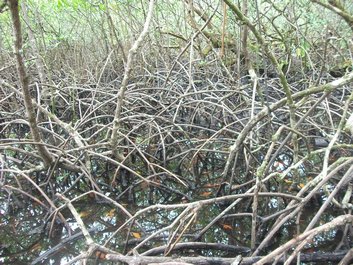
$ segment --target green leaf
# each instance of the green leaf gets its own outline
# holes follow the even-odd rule
[[[57,0],[57,7],[60,9],[70,6],[69,5],[68,3],[67,0]]]
[[[104,11],[106,10],[106,6],[103,4],[99,4],[99,10]]]
[[[305,57],[305,49],[301,47],[297,47],[299,48],[296,48],[296,56],[301,58]]]

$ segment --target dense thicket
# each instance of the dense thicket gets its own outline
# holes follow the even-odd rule
[[[0,76],[0,262],[7,264],[116,264],[120,262],[131,264],[149,264],[173,262],[180,264],[300,264],[350,264],[353,256],[352,248],[353,132],[353,86],[352,57],[353,3],[347,0],[255,1],[206,0],[160,1],[86,1],[80,0],[32,1],[2,0],[1,5]]]

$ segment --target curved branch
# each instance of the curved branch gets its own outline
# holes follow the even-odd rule
[[[250,120],[242,130],[238,137],[236,141],[230,148],[230,153],[226,163],[226,165],[222,175],[225,176],[228,174],[231,167],[231,163],[234,159],[236,154],[240,149],[249,132],[253,129],[256,124],[265,117],[271,112],[283,106],[287,103],[287,99],[283,98],[277,102],[272,104],[268,107],[264,107],[254,118]],[[295,100],[317,93],[325,91],[333,91],[338,88],[350,83],[353,82],[353,71],[345,76],[339,79],[333,81],[327,84],[315,87],[305,90],[296,93],[292,95],[293,100]]]

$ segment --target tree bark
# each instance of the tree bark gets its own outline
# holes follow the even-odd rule
[[[145,265],[153,263],[154,264],[158,264],[172,262],[190,263],[196,265],[230,265],[237,260],[237,257],[231,258],[205,257],[182,257],[178,258],[172,257],[163,257],[133,256],[127,256],[112,254],[107,254],[105,257],[106,260],[120,262],[124,262],[128,264],[134,264]],[[328,262],[330,261],[335,262],[339,261],[346,255],[347,251],[341,251],[343,252],[323,253],[301,254],[300,259],[301,262]],[[253,264],[261,259],[262,257],[259,256],[255,257],[244,257],[240,264],[243,265],[248,265]],[[277,264],[283,264],[284,260],[282,257]],[[296,264],[296,261],[292,263],[292,264]]]
[[[43,143],[37,124],[35,111],[33,106],[29,88],[29,78],[27,75],[23,57],[22,37],[20,19],[19,15],[18,0],[9,0],[8,3],[11,15],[14,37],[14,51],[16,59],[18,75],[22,89],[26,111],[31,132],[36,147],[46,167],[50,166],[53,160],[52,156],[48,150]]]

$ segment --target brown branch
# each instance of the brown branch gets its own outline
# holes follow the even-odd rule
[[[112,254],[108,254],[105,256],[105,260],[110,261],[117,261],[124,262],[129,264],[133,264],[146,265],[152,263],[180,262],[185,263],[191,263],[197,265],[212,265],[216,264],[221,265],[229,265],[233,264],[233,262],[238,260],[238,258],[230,258],[208,257],[182,257],[178,258],[172,257],[162,257],[156,256],[152,257],[144,256],[127,256]],[[341,260],[347,252],[345,250],[344,252],[322,253],[305,254],[301,254],[300,261],[305,262],[314,262],[323,261],[327,262],[330,261],[337,262]],[[248,265],[253,264],[261,259],[263,257],[245,257],[240,264],[243,265]],[[282,262],[285,260],[283,258],[278,261]]]
[[[305,240],[307,241],[311,239],[315,236],[319,234],[324,232],[329,231],[338,226],[353,222],[353,215],[348,214],[346,215],[342,215],[323,225],[303,233],[297,237],[289,241],[276,249],[266,256],[262,258],[257,263],[256,261],[255,265],[262,265],[272,261],[273,260],[278,256],[283,254],[286,250],[287,251],[293,247],[293,246],[298,244]]]
[[[248,122],[242,130],[237,138],[236,142],[230,147],[230,152],[229,157],[227,160],[225,168],[222,175],[225,176],[229,173],[231,167],[231,163],[234,159],[237,152],[240,150],[243,143],[246,138],[251,130],[256,126],[256,124],[268,115],[270,111],[272,112],[287,104],[287,100],[288,99],[284,98],[272,104],[268,107],[265,107],[252,119]],[[327,92],[333,91],[338,88],[353,82],[353,72],[352,72],[343,77],[326,84],[319,86],[310,88],[296,93],[292,95],[293,100],[301,99],[306,96],[326,91]]]
[[[265,40],[261,34],[259,30],[257,30],[255,26],[233,2],[229,0],[224,0],[224,1],[240,21],[245,24],[254,35],[263,50],[268,57],[272,64],[275,68],[279,76],[280,81],[283,89],[286,95],[286,104],[288,104],[290,111],[290,124],[293,129],[295,125],[295,107],[292,94],[288,83],[284,73],[275,55],[271,50],[268,44]],[[231,161],[235,158],[235,154],[232,149],[230,155],[227,161],[223,176],[227,175]],[[293,142],[296,146],[296,138],[294,137]]]
[[[250,249],[246,247],[229,245],[224,244],[220,243],[214,243],[194,242],[188,242],[184,243],[178,243],[173,247],[173,251],[186,249],[187,250],[193,249],[200,250],[217,250],[230,252],[233,254],[245,253],[250,252]],[[161,254],[165,252],[166,246],[159,246],[161,247],[156,247],[149,250],[141,254],[143,256],[150,256],[157,255]]]
[[[340,262],[338,265],[347,265],[351,264],[351,262],[353,258],[353,248],[349,250],[344,257]]]
[[[66,203],[72,214],[76,220],[77,223],[82,232],[83,236],[85,237],[86,243],[89,247],[90,246],[94,244],[94,241],[91,236],[85,225],[82,220],[79,214],[69,199],[68,199],[61,194],[58,193],[55,195]]]
[[[330,3],[326,3],[319,1],[321,0],[310,0],[314,3],[316,3],[327,9],[332,11],[341,17],[342,17],[349,26],[353,32],[353,15],[349,14],[345,9],[341,2],[338,0],[333,0],[327,1]]]
[[[297,207],[291,212],[285,215],[280,216],[275,223],[266,236],[261,242],[253,254],[255,256],[270,242],[275,234],[282,226],[285,223],[292,218],[294,218],[301,210],[304,205],[312,198],[313,198],[314,194],[320,190],[320,188],[340,170],[346,166],[352,163],[353,159],[351,158],[338,166],[334,164],[330,166],[333,168],[329,175],[323,177],[319,175],[309,184],[302,188],[298,194],[298,197],[302,195],[307,191],[310,186],[315,186]],[[290,202],[287,207],[292,207],[294,202]],[[287,170],[282,174],[286,175]],[[335,162],[338,163],[340,162]]]
[[[117,97],[116,109],[114,117],[112,133],[111,138],[111,144],[113,155],[121,161],[124,160],[123,155],[119,153],[117,149],[118,139],[118,131],[120,127],[121,114],[124,101],[125,94],[132,69],[133,58],[145,37],[147,35],[150,23],[151,23],[154,5],[154,0],[150,0],[149,8],[144,27],[141,33],[129,51],[123,79]]]
[[[35,142],[42,143],[42,136],[41,136],[37,125],[36,116],[32,102],[29,87],[29,76],[27,75],[23,57],[22,37],[20,20],[19,13],[18,0],[9,0],[8,2],[11,14],[14,37],[15,37],[14,47],[17,64],[18,77],[19,77],[23,93],[24,101],[29,124],[32,136]],[[48,167],[52,164],[53,160],[52,156],[48,150],[44,145],[35,145],[46,167]]]

